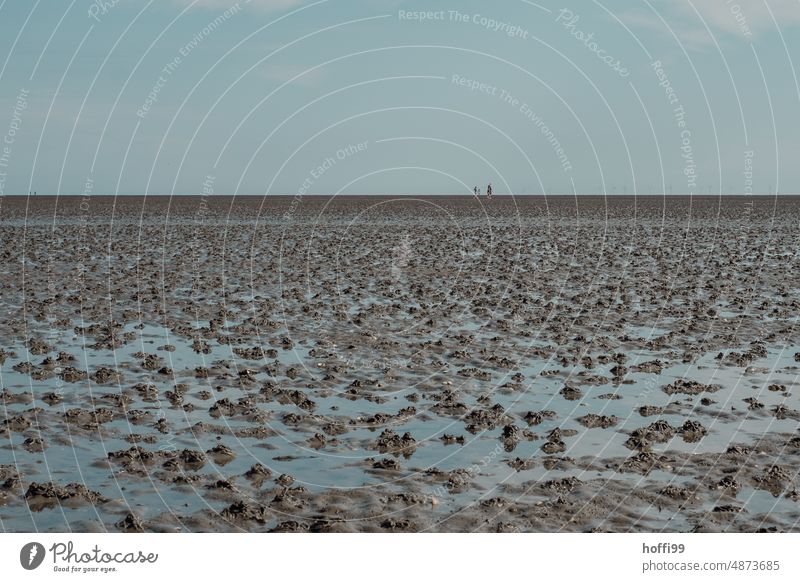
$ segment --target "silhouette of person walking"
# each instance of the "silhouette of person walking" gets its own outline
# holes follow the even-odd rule
[[[489,183],[486,190],[487,196],[488,199],[491,200],[493,191],[491,183]]]

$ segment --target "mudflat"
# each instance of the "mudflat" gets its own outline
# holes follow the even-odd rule
[[[800,398],[798,346],[800,211],[799,197],[497,197],[479,200],[469,197],[64,197],[4,198],[0,207],[0,389],[0,525],[3,531],[535,531],[800,531]]]

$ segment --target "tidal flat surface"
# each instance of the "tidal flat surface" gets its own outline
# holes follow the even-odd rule
[[[800,197],[496,197],[490,202],[467,197],[387,198],[377,197],[133,197],[53,198],[5,198],[0,209],[0,527],[12,531],[800,531],[800,415],[799,278]]]

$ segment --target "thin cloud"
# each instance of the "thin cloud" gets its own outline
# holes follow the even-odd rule
[[[679,4],[686,15],[697,18],[698,12],[710,27],[731,34],[738,34],[748,36],[755,36],[775,29],[776,25],[781,28],[786,28],[800,24],[800,2],[796,0],[734,0],[730,2],[723,0],[688,0]]]
[[[681,44],[691,49],[701,49],[713,44],[713,39],[702,26],[690,26],[683,22],[678,22],[664,14],[660,14],[666,24],[654,12],[629,11],[619,15],[620,20],[630,27],[634,34],[653,32],[671,37],[673,32]]]
[[[724,38],[737,38],[747,40],[753,40],[760,35],[776,30],[776,21],[781,30],[800,24],[800,0],[703,0],[678,0],[669,4],[653,3],[653,7],[659,14],[648,8],[624,11],[618,17],[634,31],[653,32],[671,37],[673,33],[683,45],[690,49],[702,49],[710,46]]]

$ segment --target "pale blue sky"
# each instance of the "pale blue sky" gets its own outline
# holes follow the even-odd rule
[[[496,193],[663,193],[744,193],[749,184],[744,173],[751,163],[753,193],[800,193],[800,94],[796,68],[800,63],[800,0],[691,0],[524,1],[264,0],[237,3],[220,0],[96,0],[0,0],[0,140],[0,184],[3,194],[81,194],[90,178],[93,194],[200,194],[209,175],[216,194],[416,194],[467,193],[473,185],[493,182]],[[407,12],[438,11],[430,21],[409,20]],[[484,84],[485,92],[454,82],[454,76]],[[675,118],[675,107],[683,106],[685,127]],[[670,104],[664,81],[675,91]],[[651,64],[661,60],[661,78]],[[615,69],[600,58],[619,62]]]

